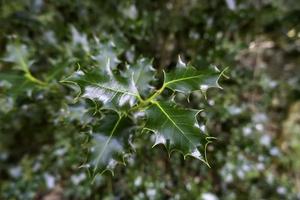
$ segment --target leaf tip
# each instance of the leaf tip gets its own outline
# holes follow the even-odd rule
[[[180,55],[178,55],[178,61],[176,67],[181,68],[186,68],[186,63],[183,62]]]
[[[199,160],[203,161],[204,160],[202,155],[198,149],[197,148],[193,149],[190,153],[185,154],[184,157],[185,158],[188,156],[190,156]]]
[[[152,148],[160,144],[166,145],[166,141],[167,141],[165,137],[163,135],[156,133],[155,142],[152,147]]]

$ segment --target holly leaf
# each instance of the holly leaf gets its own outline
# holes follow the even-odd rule
[[[146,129],[150,130],[156,134],[156,140],[154,146],[158,144],[164,144],[167,148],[170,153],[175,150],[181,152],[185,157],[189,155],[203,161],[207,164],[204,153],[205,149],[207,135],[202,132],[198,123],[196,117],[199,112],[198,110],[185,109],[177,106],[172,102],[160,101],[156,101],[146,110],[147,120],[145,127]]]
[[[14,72],[4,73],[6,72],[1,72],[0,75],[0,93],[2,93],[6,96],[11,96],[15,98],[16,98],[20,95],[25,95],[23,94],[27,92],[30,93],[34,89],[34,85],[23,76],[18,73]]]
[[[144,128],[153,132],[156,134],[156,140],[154,146],[160,144],[164,144],[168,150],[170,155],[174,151],[178,151],[184,155],[184,158],[191,156],[200,160],[208,165],[205,153],[206,147],[209,142],[210,137],[204,133],[203,128],[197,120],[197,116],[200,111],[196,110],[183,108],[179,106],[173,101],[167,100],[163,101],[162,91],[167,88],[188,94],[196,90],[206,91],[209,87],[219,87],[218,80],[222,74],[218,70],[210,69],[197,69],[182,62],[179,58],[176,70],[165,74],[165,78],[162,87],[150,96],[147,94],[151,89],[150,83],[154,78],[155,73],[151,65],[151,61],[146,59],[141,59],[131,66],[127,65],[125,70],[116,69],[112,71],[110,59],[109,56],[106,60],[106,65],[100,64],[95,67],[77,71],[63,82],[69,82],[77,85],[79,89],[79,97],[90,99],[95,102],[101,102],[103,108],[100,113],[111,112],[106,110],[114,110],[115,112],[104,115],[98,127],[91,125],[93,132],[92,137],[91,158],[89,161],[88,166],[92,168],[93,176],[100,171],[101,172],[108,170],[112,172],[115,166],[119,163],[124,163],[124,157],[128,151],[125,144],[128,143],[128,135]],[[125,116],[130,116],[130,120],[125,120]],[[142,94],[143,98],[139,95]]]
[[[16,69],[21,70],[25,72],[29,70],[29,68],[33,63],[33,61],[29,61],[30,51],[27,46],[23,44],[11,43],[12,44],[8,44],[6,48],[6,53],[3,59],[2,57],[2,60],[6,62],[14,63],[15,70]]]
[[[112,69],[116,69],[117,66],[120,62],[121,61],[117,58],[120,53],[116,47],[115,43],[111,41],[112,42],[104,43],[100,43],[99,39],[97,38],[95,38],[96,46],[96,53],[92,55],[91,54],[91,58],[99,64],[101,65],[105,64],[104,65],[108,62]]]
[[[124,110],[128,109],[137,103],[137,101],[140,97],[132,77],[128,78],[123,77],[118,74],[113,72],[110,68],[109,59],[105,69],[93,68],[89,70],[85,71],[80,70],[76,71],[73,75],[62,81],[66,83],[72,83],[80,87],[80,91],[78,96],[89,99],[93,101],[102,103],[102,109],[111,109],[116,111],[120,110]]]
[[[117,164],[124,164],[124,160],[126,156],[129,152],[128,140],[131,132],[131,123],[129,119],[115,112],[110,112],[105,115],[99,122],[99,126],[93,127],[93,131],[90,149],[90,158],[86,166],[91,170],[93,177],[98,173],[102,173],[108,170],[113,174],[113,171]]]
[[[87,35],[83,33],[81,33],[73,26],[71,26],[72,41],[73,47],[79,46],[78,45],[82,47],[82,49],[86,52],[90,52],[90,49],[87,37]]]
[[[188,65],[183,62],[179,56],[176,68],[176,69],[170,72],[165,74],[164,87],[166,87],[179,92],[186,94],[188,94],[194,91],[199,90],[200,90],[205,93],[208,88],[217,87],[217,88],[221,88],[218,83],[218,81],[222,73],[216,68],[197,69],[189,64]]]
[[[135,64],[128,66],[127,67],[127,71],[125,71],[131,75],[127,75],[128,77],[133,76],[133,79],[136,86],[139,92],[142,96],[146,96],[149,92],[152,87],[150,86],[150,82],[154,80],[155,70],[152,66],[152,60],[144,58],[140,58]]]

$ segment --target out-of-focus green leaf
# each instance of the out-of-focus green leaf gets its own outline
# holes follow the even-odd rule
[[[17,73],[13,72],[9,73],[0,73],[0,91],[1,91],[6,95],[14,98],[18,97],[18,95],[29,93],[34,89],[34,84],[28,80],[23,76]]]
[[[23,44],[21,45],[12,43],[12,44],[7,45],[5,57],[2,59],[6,62],[14,63],[14,66],[15,68],[23,71],[26,72],[29,70],[30,66],[33,62],[28,60],[30,54],[27,46]]]
[[[106,65],[108,62],[109,66],[113,69],[116,69],[117,65],[121,62],[120,61],[118,58],[118,54],[120,53],[116,47],[114,42],[102,43],[101,44],[98,38],[95,38],[95,49],[96,53],[91,56],[92,59],[96,61],[99,65]]]
[[[127,77],[133,76],[133,79],[136,86],[140,94],[144,96],[148,94],[146,93],[151,89],[150,82],[154,80],[155,71],[153,67],[152,66],[152,62],[150,59],[142,58],[135,63],[135,64],[128,66],[128,73],[131,74]]]

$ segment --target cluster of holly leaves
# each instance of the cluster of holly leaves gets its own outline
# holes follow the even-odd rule
[[[117,164],[126,164],[126,160],[134,153],[135,149],[133,142],[134,135],[152,133],[155,137],[155,142],[146,144],[155,146],[163,143],[170,155],[174,150],[182,153],[184,157],[191,156],[204,162],[209,166],[205,153],[207,144],[214,138],[205,134],[205,124],[197,118],[200,110],[188,108],[175,102],[174,97],[179,93],[183,94],[187,100],[194,91],[201,91],[204,96],[209,88],[221,88],[218,82],[223,73],[216,66],[204,67],[195,67],[185,62],[178,56],[177,65],[172,69],[161,74],[153,67],[152,60],[147,58],[139,58],[133,63],[122,63],[118,58],[115,45],[112,41],[105,44],[99,42],[97,38],[92,42],[83,42],[86,36],[80,34],[76,29],[72,28],[73,44],[79,43],[80,49],[87,54],[87,60],[97,61],[87,66],[78,65],[78,69],[69,76],[63,75],[58,87],[70,86],[78,94],[73,97],[76,103],[86,101],[88,106],[86,115],[93,119],[93,123],[85,123],[81,120],[85,127],[84,131],[88,132],[89,145],[83,145],[82,151],[87,151],[86,160],[81,167],[87,168],[91,176],[108,171],[112,172]],[[7,46],[7,52],[3,59],[4,62],[12,64],[17,74],[3,74],[3,78],[8,79],[7,83],[15,83],[8,93],[19,93],[13,90],[23,90],[29,86],[40,91],[46,91],[53,86],[50,74],[46,80],[39,79],[32,74],[31,69],[34,64],[30,51],[25,44],[13,43]],[[59,69],[55,69],[53,74],[58,73]],[[9,77],[17,78],[10,81]],[[97,53],[91,51],[97,49]],[[170,94],[164,96],[166,92]]]
[[[39,199],[54,186],[61,185],[65,199],[95,199],[98,194],[102,200],[108,195],[126,199],[150,198],[154,188],[157,193],[154,198],[199,199],[203,193],[212,192],[222,199],[297,199],[299,195],[297,158],[299,151],[291,152],[288,147],[290,142],[296,147],[299,142],[296,128],[293,135],[281,127],[292,102],[299,101],[299,69],[295,71],[299,63],[299,2],[290,0],[262,1],[153,1],[149,0],[137,1],[128,0],[120,1],[50,1],[33,0],[15,1],[2,0],[1,4],[0,61],[0,199]],[[208,160],[213,169],[209,169],[195,158],[183,163],[181,154],[174,153],[170,159],[162,153],[164,149],[162,145],[151,150],[156,135],[145,127],[147,112],[137,112],[137,121],[133,112],[122,108],[121,114],[128,112],[126,122],[131,123],[129,132],[120,128],[124,133],[115,132],[109,145],[121,140],[124,153],[112,155],[113,160],[126,162],[126,167],[119,166],[115,171],[116,176],[98,176],[93,185],[79,166],[93,163],[93,145],[98,144],[93,135],[105,136],[101,131],[109,113],[119,115],[114,111],[102,108],[103,104],[97,100],[92,101],[85,98],[76,98],[77,102],[72,104],[76,91],[60,82],[72,73],[79,63],[82,72],[89,71],[94,66],[104,69],[109,58],[112,71],[116,74],[127,71],[125,62],[132,67],[138,64],[137,56],[142,55],[152,58],[157,80],[152,78],[148,92],[139,96],[145,101],[163,86],[162,68],[169,72],[174,72],[178,53],[185,60],[191,60],[195,68],[209,65],[201,63],[215,63],[222,66],[231,66],[230,81],[222,82],[225,91],[213,90],[208,91],[209,101],[204,101],[198,90],[189,97],[181,92],[174,92],[168,87],[157,97],[156,101],[171,101],[173,95],[179,107],[206,109],[197,116],[201,129],[204,129],[202,117],[206,120],[206,129],[219,140],[207,148]],[[101,39],[101,45],[88,43],[93,34]],[[115,47],[105,44],[109,36],[114,37]],[[265,48],[266,57],[260,60],[260,47]],[[102,172],[108,167],[101,163],[95,171]],[[199,145],[199,150],[205,161],[205,154]],[[296,117],[290,125],[299,124]],[[55,179],[55,185],[51,185],[47,181]],[[276,45],[270,49],[270,41]],[[91,154],[84,155],[87,149]],[[90,168],[93,174],[95,166]],[[85,141],[87,134],[90,141]]]
[[[60,82],[70,85],[78,94],[74,101],[84,99],[90,101],[94,116],[98,118],[96,123],[89,127],[91,145],[88,149],[88,157],[86,162],[81,166],[88,168],[90,173],[93,177],[97,174],[107,171],[113,172],[114,167],[118,164],[126,164],[126,160],[134,151],[134,146],[131,139],[137,134],[145,134],[150,133],[155,134],[155,141],[153,145],[164,144],[170,155],[174,150],[182,153],[184,157],[191,156],[204,162],[209,166],[205,153],[206,145],[213,139],[205,133],[205,124],[197,119],[198,114],[202,110],[190,109],[178,104],[174,99],[176,93],[183,93],[188,100],[190,94],[195,91],[201,91],[204,96],[208,88],[221,88],[218,82],[223,73],[216,67],[197,68],[188,63],[183,62],[179,55],[177,64],[175,68],[168,72],[163,72],[163,76],[159,77],[152,65],[152,60],[144,58],[139,58],[133,65],[125,63],[121,70],[117,58],[105,57],[100,64],[86,68],[80,67],[70,76]],[[171,95],[165,96],[161,95],[168,89]]]

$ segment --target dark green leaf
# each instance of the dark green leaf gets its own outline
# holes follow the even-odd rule
[[[134,64],[129,66],[127,72],[131,75],[127,76],[129,77],[133,76],[133,79],[138,90],[141,95],[146,96],[148,91],[152,88],[151,87],[149,83],[154,80],[155,71],[153,67],[152,66],[152,62],[150,59],[142,58],[141,58]]]
[[[178,107],[171,102],[155,102],[146,110],[147,116],[147,122],[145,126],[147,130],[148,129],[152,131],[156,134],[156,140],[155,145],[159,144],[163,144],[167,147],[170,152],[177,150],[184,154],[184,156],[189,155],[201,160],[205,162],[203,152],[205,148],[206,140],[207,135],[202,132],[197,121],[196,117],[199,111],[195,110],[186,109]],[[199,149],[202,151],[200,153]]]
[[[82,97],[90,99],[94,101],[98,101],[102,103],[104,109],[113,109],[117,111],[122,108],[128,108],[133,106],[138,101],[136,100],[140,98],[132,78],[127,79],[119,75],[112,72],[109,65],[109,59],[105,71],[98,68],[94,68],[85,72],[80,70],[75,72],[72,76],[62,82],[69,82],[77,84],[80,88]]]
[[[116,69],[117,66],[120,62],[119,58],[118,60],[118,55],[119,53],[114,43],[115,42],[104,43],[100,43],[99,39],[97,37],[96,40],[96,53],[90,57],[94,60],[100,65],[107,65],[105,64],[109,63],[109,65],[112,69]]]
[[[111,171],[113,174],[113,170],[117,164],[124,164],[124,157],[128,154],[126,143],[128,143],[128,139],[131,131],[130,123],[129,119],[116,113],[117,112],[112,112],[105,115],[100,121],[98,127],[93,127],[93,131],[90,151],[91,155],[88,166],[92,171],[93,177],[97,172],[101,173],[107,170]]]
[[[24,76],[19,74],[15,72],[11,72],[9,73],[0,73],[0,94],[2,91],[4,95],[16,98],[20,95],[28,93],[31,93],[34,88],[34,84],[26,79]]]
[[[29,70],[29,68],[33,63],[33,61],[30,61],[28,60],[30,52],[29,51],[27,46],[23,44],[21,45],[12,43],[12,44],[7,45],[5,57],[2,59],[6,62],[9,62],[14,63],[14,67],[25,72]]]
[[[176,67],[176,69],[171,72],[165,74],[164,86],[176,91],[181,92],[187,94],[193,92],[191,91],[200,90],[206,92],[207,89],[212,87],[216,87],[220,88],[219,83],[218,85],[218,80],[220,76],[220,71],[216,68],[211,68],[197,69],[190,65],[186,65],[179,57],[178,59],[178,63]]]

